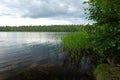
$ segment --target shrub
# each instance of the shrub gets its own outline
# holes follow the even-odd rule
[[[118,67],[113,66],[115,65],[101,64],[99,65],[98,65],[94,71],[94,74],[96,78],[96,80],[120,80],[120,68]]]
[[[106,24],[99,26],[94,29],[93,29],[95,32],[93,36],[92,37],[94,46],[98,52],[99,54],[97,55],[101,56],[101,62],[106,61],[109,63],[120,63],[119,61],[120,53],[120,48],[119,50],[120,42],[120,35],[118,34],[119,32],[117,28],[118,27],[114,27],[107,24]],[[91,29],[91,34],[93,34],[93,33]]]

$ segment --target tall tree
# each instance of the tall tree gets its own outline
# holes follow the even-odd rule
[[[106,24],[107,23],[111,25],[115,25],[118,24],[116,25],[120,24],[120,0],[89,0],[88,3],[90,7],[88,8],[90,16],[89,15],[89,19],[93,19],[93,20],[97,21],[98,24]]]
[[[89,4],[89,8],[86,9],[89,11],[89,19],[96,21],[99,27],[99,29],[97,31],[98,35],[97,33],[95,38],[98,38],[94,41],[96,41],[95,45],[97,45],[99,49],[99,52],[101,48],[103,54],[104,53],[103,55],[106,57],[106,56],[112,59],[112,60],[117,57],[118,59],[120,56],[120,0],[89,0],[87,3]]]

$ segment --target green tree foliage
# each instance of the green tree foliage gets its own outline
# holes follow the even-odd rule
[[[97,25],[93,28],[94,29],[88,32],[94,34],[93,36],[94,44],[98,51],[99,51],[99,55],[103,57],[103,59],[107,59],[108,62],[112,62],[118,60],[117,62],[119,62],[118,58],[120,57],[120,9],[119,11],[120,7],[120,0],[89,0],[87,3],[89,4],[89,8],[87,9],[89,12],[89,19],[96,21]]]
[[[113,31],[114,29],[114,27],[107,24],[105,24],[101,26],[97,26],[96,32],[95,33],[92,38],[93,38],[94,42],[93,40],[93,43],[95,47],[99,53],[99,54],[102,58],[104,60],[108,61],[109,63],[118,62],[119,62],[120,52],[119,45],[120,47],[120,35]]]
[[[116,25],[117,23],[117,26],[120,22],[120,9],[119,11],[120,7],[120,0],[90,0],[88,1],[89,7],[87,10],[89,10],[89,15],[90,13],[89,19],[93,19],[93,20],[97,21],[98,24],[104,24],[108,23],[106,24]]]

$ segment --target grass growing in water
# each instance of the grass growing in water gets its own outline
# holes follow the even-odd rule
[[[66,35],[68,36],[63,37],[62,41],[63,39],[64,50],[69,51],[67,52],[72,52],[70,51],[75,52],[79,52],[81,48],[89,48],[89,43],[90,45],[89,38],[90,37],[88,33],[84,32],[77,32],[77,33]]]
[[[82,57],[87,57],[94,58],[96,61],[97,56],[94,54],[96,54],[95,50],[93,48],[91,39],[91,35],[84,31],[80,31],[82,32],[79,32],[67,35],[68,36],[63,37],[62,42],[63,40],[63,45],[65,53],[65,56],[69,57],[72,62],[72,63],[69,64],[74,64],[79,66],[80,60],[81,62]],[[91,56],[91,55],[95,55],[95,56]]]
[[[80,32],[73,34],[68,35],[62,38],[63,42],[64,50],[68,57],[74,61],[72,62],[78,61],[77,64],[81,63],[80,62],[81,56],[91,55],[91,56],[93,60],[92,62],[96,61],[95,62],[97,66],[97,67],[94,72],[95,75],[97,80],[120,80],[120,78],[118,74],[120,74],[120,66],[116,66],[120,64],[119,61],[119,55],[120,51],[119,46],[119,42],[118,40],[119,38],[116,30],[115,34],[117,35],[113,35],[112,30],[115,27],[110,26],[106,24],[106,25],[99,26],[93,25],[93,27],[85,27],[80,29],[82,29],[81,32]],[[101,63],[106,65],[99,65],[97,64],[100,64]],[[111,63],[115,65],[113,67],[111,64]],[[109,65],[107,64],[104,63],[109,63]],[[113,62],[116,61],[118,62]]]

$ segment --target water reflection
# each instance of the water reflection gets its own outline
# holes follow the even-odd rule
[[[0,73],[4,74],[5,76],[7,75],[8,77],[11,73],[11,72],[15,74],[15,73],[23,70],[27,67],[32,64],[43,65],[41,64],[46,64],[48,62],[54,63],[58,63],[62,61],[63,55],[61,41],[61,36],[62,36],[69,33],[61,32],[1,32],[0,35]]]
[[[24,43],[30,43],[35,42],[39,43],[50,42],[55,42],[56,39],[58,40],[60,39],[57,39],[58,38],[63,35],[67,33],[61,32],[63,33],[54,33],[56,32],[52,33],[46,33],[48,32],[44,33],[32,32],[26,32],[22,33],[18,32],[11,33],[13,32],[9,32],[5,33],[7,32],[3,32],[1,33],[0,34],[0,42],[14,42],[14,44],[18,44],[21,43],[19,44]],[[12,45],[10,44],[5,44],[8,45]]]

